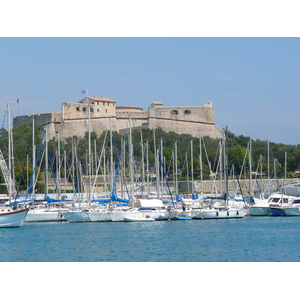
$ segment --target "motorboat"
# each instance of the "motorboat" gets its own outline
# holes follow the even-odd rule
[[[290,204],[286,206],[281,208],[281,210],[284,216],[300,216],[300,199],[298,198],[297,198]]]
[[[265,199],[263,198],[253,198],[255,204],[249,207],[250,215],[253,216],[265,216],[278,215],[282,215],[281,207],[284,207],[288,205],[294,201],[297,198],[295,197],[284,194],[276,192],[277,193],[272,193],[269,197]]]

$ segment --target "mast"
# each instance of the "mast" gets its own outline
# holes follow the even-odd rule
[[[200,155],[199,153],[200,159],[199,157],[200,167],[200,173],[201,189],[201,195],[203,195],[203,171],[202,156],[202,132],[200,131],[199,145],[200,151]]]
[[[90,122],[91,114],[90,116],[91,111],[90,102],[87,94],[88,110],[88,202],[90,207],[91,199],[91,133]]]
[[[144,191],[145,189],[144,190],[145,184],[145,172],[144,167],[145,169],[144,162],[144,147],[143,140],[142,131],[140,131],[141,135],[141,142],[142,158],[142,199],[144,199]]]
[[[252,139],[250,136],[249,152],[249,161],[250,177],[250,195],[252,195]]]
[[[134,190],[134,176],[133,171],[134,173],[133,166],[133,155],[132,138],[132,129],[131,120],[131,116],[129,116],[129,158],[130,176],[130,193],[133,205],[133,207],[135,203]]]
[[[153,128],[154,142],[154,146],[155,162],[156,179],[156,186],[157,194],[157,198],[160,199],[159,178],[159,172],[158,155],[156,149],[156,141],[155,132],[155,128]]]
[[[271,192],[270,181],[270,162],[269,147],[269,139],[267,143],[268,153],[268,196],[269,196]]]
[[[110,167],[111,165],[110,170],[110,180],[111,190],[111,194],[114,190],[113,185],[113,147],[112,130],[112,117],[110,117]]]
[[[7,121],[8,125],[8,165],[9,175],[8,188],[9,200],[9,204],[11,203],[12,183],[12,179],[11,181],[12,175],[11,177],[12,172],[11,167],[12,169],[11,160],[11,134],[10,109],[10,105],[8,102],[7,107],[7,111],[8,117]]]
[[[149,176],[149,150],[148,139],[146,142],[146,154],[147,168],[147,172],[146,170],[147,174],[147,199],[149,198],[150,192]]]
[[[35,119],[33,115],[32,128],[32,134],[33,138],[32,139],[32,164],[33,168],[32,181],[33,185],[32,186],[32,198],[36,197],[35,196],[35,163],[36,165],[35,158],[36,154],[35,139]]]
[[[228,190],[228,176],[227,178],[228,173],[228,169],[227,154],[227,125],[224,134],[224,144],[223,142],[224,148],[224,154],[223,152],[224,158],[224,174],[225,192],[225,198],[226,204],[227,206]]]
[[[175,193],[177,196],[178,192],[178,168],[177,153],[177,141],[175,141]]]
[[[192,186],[191,191],[193,194],[194,182],[194,177],[193,173],[194,175],[193,162],[193,140],[191,140],[191,180]]]
[[[57,135],[58,143],[58,156],[57,163],[58,161],[57,174],[57,184],[58,190],[57,189],[58,200],[61,196],[61,168],[60,163],[61,165],[60,152],[60,134],[58,131]]]
[[[45,126],[45,199],[48,195],[48,135],[47,126]]]

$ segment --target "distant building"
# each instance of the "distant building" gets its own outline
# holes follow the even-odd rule
[[[222,133],[215,124],[214,117],[214,111],[211,101],[206,102],[204,106],[186,106],[164,107],[162,102],[152,102],[146,113],[142,108],[133,106],[116,106],[116,101],[106,98],[93,96],[95,97],[86,97],[77,103],[67,102],[62,103],[62,112],[53,112],[15,116],[13,123],[14,128],[18,127],[20,124],[27,123],[31,124],[34,117],[36,125],[47,126],[49,139],[54,138],[59,131],[61,139],[74,136],[83,137],[88,130],[88,109],[90,104],[90,129],[100,136],[102,132],[110,128],[110,119],[112,126],[112,130],[120,132],[128,128],[130,116],[133,121],[133,128],[149,128],[151,129],[160,127],[167,132],[173,131],[179,134],[190,134],[195,137],[199,137],[200,133],[204,136],[209,136],[212,138],[222,138]]]

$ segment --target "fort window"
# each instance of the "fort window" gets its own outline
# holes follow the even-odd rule
[[[76,107],[76,111],[80,111],[80,108],[78,107]]]
[[[107,109],[105,111],[107,114]]]
[[[90,112],[93,112],[94,111],[93,108],[90,108]]]
[[[172,110],[171,113],[171,115],[178,115],[178,111],[176,110]]]
[[[190,115],[191,113],[191,111],[189,110],[184,110],[184,115]]]
[[[99,109],[97,109],[97,112],[99,112]]]
[[[86,107],[82,107],[84,108],[81,110],[86,111]]]
[[[105,102],[103,102],[103,107],[105,104]]]

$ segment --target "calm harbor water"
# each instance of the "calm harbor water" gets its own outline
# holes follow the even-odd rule
[[[300,217],[246,217],[242,219],[212,220],[160,221],[145,223],[120,223],[116,222],[102,223],[24,223],[21,228],[0,229],[0,262],[7,262],[300,262],[299,242],[300,238]]]

